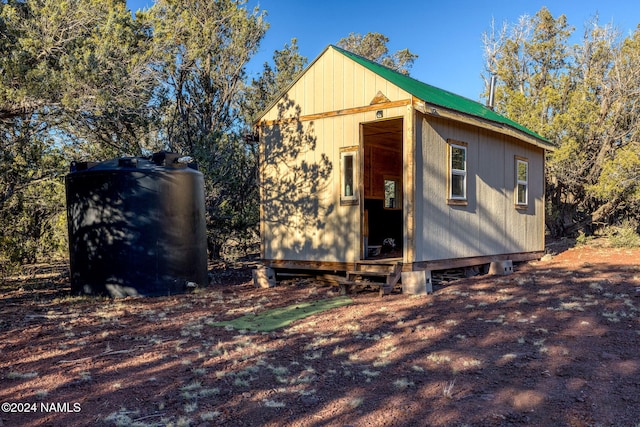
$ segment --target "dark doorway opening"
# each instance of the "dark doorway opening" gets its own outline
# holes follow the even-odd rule
[[[391,258],[402,257],[403,227],[403,150],[403,118],[397,118],[362,124],[364,197],[363,214],[363,258]]]

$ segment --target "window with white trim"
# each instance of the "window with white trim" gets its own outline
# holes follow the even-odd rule
[[[528,161],[524,158],[516,157],[516,207],[526,207],[528,204]]]
[[[448,186],[449,192],[448,196],[450,202],[457,202],[466,201],[467,197],[467,148],[466,144],[460,143],[449,143],[449,181]]]
[[[357,159],[358,147],[349,147],[345,148],[342,148],[340,154],[340,203],[346,205],[359,203],[357,194],[358,190],[358,182],[357,178],[358,164]]]

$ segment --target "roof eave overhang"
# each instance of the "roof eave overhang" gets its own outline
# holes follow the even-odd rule
[[[414,98],[413,105],[416,110],[428,116],[445,118],[475,126],[513,137],[547,151],[554,151],[555,147],[550,143],[542,139],[540,139],[507,125],[464,113]]]

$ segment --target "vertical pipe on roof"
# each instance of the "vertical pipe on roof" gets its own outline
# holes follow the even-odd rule
[[[490,81],[489,98],[487,106],[489,108],[492,110],[494,109],[495,88],[496,79],[496,75],[492,73]]]

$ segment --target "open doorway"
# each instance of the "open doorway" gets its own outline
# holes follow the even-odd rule
[[[363,147],[363,165],[364,199],[362,225],[363,247],[363,258],[369,259],[384,258],[397,258],[402,257],[403,229],[403,193],[402,189],[403,165],[403,118],[397,118],[361,124]]]

